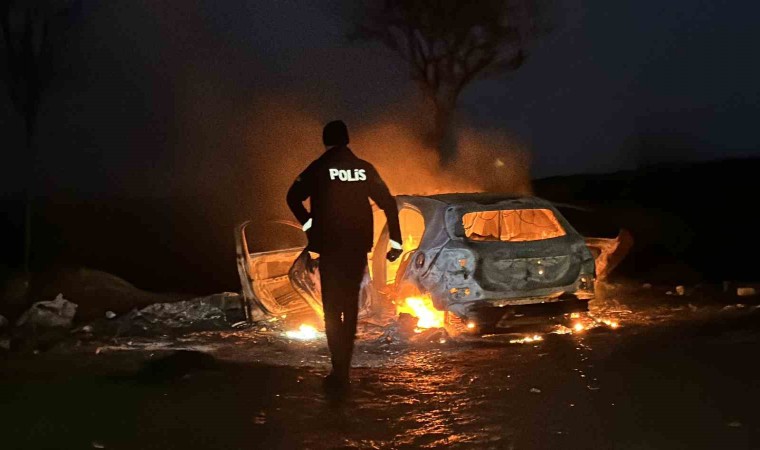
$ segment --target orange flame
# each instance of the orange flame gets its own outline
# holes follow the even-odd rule
[[[397,314],[407,313],[419,319],[417,329],[436,328],[440,328],[444,326],[444,311],[439,311],[435,308],[429,295],[419,296],[407,297],[401,304],[397,306]]]
[[[316,328],[310,325],[306,324],[301,324],[298,330],[288,331],[285,334],[288,338],[300,340],[312,340],[316,339],[320,335]]]

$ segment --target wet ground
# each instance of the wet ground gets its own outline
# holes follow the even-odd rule
[[[296,341],[283,338],[280,327],[291,327],[287,320],[240,331],[198,333],[180,338],[95,340],[69,343],[35,355],[4,354],[1,361],[0,414],[2,448],[224,449],[283,448],[530,448],[758,448],[760,386],[755,360],[760,351],[760,297],[741,298],[712,291],[687,290],[686,296],[664,295],[664,290],[608,286],[592,304],[583,332],[551,327],[564,334],[545,333],[547,329],[515,335],[433,337],[409,343],[383,342],[381,327],[365,326],[357,349],[352,389],[344,400],[325,396],[320,383],[329,363],[324,340]],[[521,338],[540,334],[540,341],[518,343]]]

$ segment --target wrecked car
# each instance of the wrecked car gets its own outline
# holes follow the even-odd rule
[[[360,302],[360,317],[369,317],[385,302],[393,302],[412,296],[427,296],[436,309],[467,322],[477,324],[477,328],[508,327],[529,317],[551,315],[586,310],[588,300],[594,297],[595,257],[607,257],[619,246],[611,239],[595,241],[595,247],[588,247],[584,239],[549,201],[533,197],[516,197],[494,194],[442,194],[427,196],[400,195],[396,197],[403,240],[403,254],[396,262],[389,262],[385,257],[389,239],[384,213],[374,207],[374,248],[368,255],[368,268],[362,286]],[[238,269],[245,299],[250,306],[251,318],[293,313],[310,308],[321,314],[318,262],[302,247],[255,253],[249,253],[245,232],[248,222],[237,227],[236,234]]]

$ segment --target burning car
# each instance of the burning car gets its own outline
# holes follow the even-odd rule
[[[368,269],[363,283],[360,304],[360,316],[369,317],[387,301],[395,302],[400,310],[406,298],[429,304],[442,316],[449,313],[482,330],[493,327],[509,327],[535,317],[585,310],[594,293],[595,258],[584,239],[550,202],[536,197],[515,197],[492,194],[443,194],[428,196],[396,196],[403,239],[403,255],[395,262],[386,261],[385,254],[390,243],[384,213],[375,207],[374,247],[368,258]],[[318,262],[302,247],[250,254],[245,234],[246,222],[238,227],[236,234],[239,272],[244,296],[251,308],[251,316],[286,314],[309,308],[321,313]],[[614,240],[603,240],[605,245],[596,255],[605,257],[617,247]]]

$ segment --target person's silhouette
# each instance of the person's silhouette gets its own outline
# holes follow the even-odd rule
[[[367,255],[373,244],[373,216],[369,199],[373,200],[386,214],[391,242],[387,257],[392,262],[402,254],[402,241],[396,202],[375,168],[369,163],[359,158],[347,147],[349,140],[347,126],[341,121],[332,121],[323,128],[323,140],[326,150],[324,154],[309,165],[296,179],[287,194],[287,203],[307,234],[308,242],[307,250],[318,254],[325,325],[328,344],[331,353],[333,370],[325,381],[332,386],[348,385],[349,374],[356,330],[360,287],[367,266]],[[306,210],[302,202],[310,198],[310,211]]]

